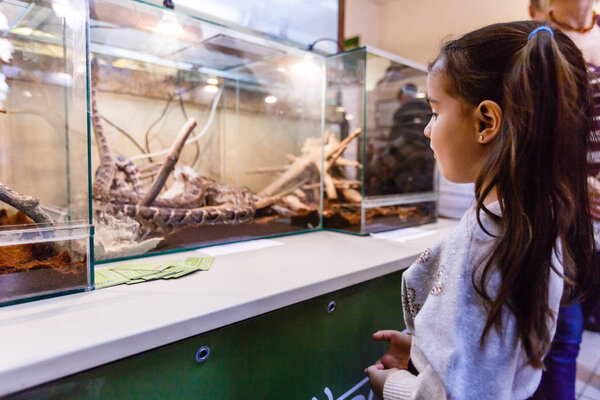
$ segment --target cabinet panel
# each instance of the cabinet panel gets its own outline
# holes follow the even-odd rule
[[[13,395],[11,399],[243,399],[357,399],[369,399],[369,387],[367,382],[351,393],[347,392],[365,379],[364,368],[374,362],[386,349],[386,344],[373,342],[370,336],[377,329],[404,329],[401,307],[401,271],[353,286],[272,312],[77,374]],[[209,348],[208,358],[200,364],[196,360],[196,352],[204,346]]]

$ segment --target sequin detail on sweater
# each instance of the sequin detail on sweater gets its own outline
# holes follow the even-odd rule
[[[406,292],[402,297],[402,301],[404,309],[409,311],[413,318],[417,315],[423,305],[415,302],[416,297],[416,293],[414,289],[407,287]]]
[[[444,290],[444,282],[443,284],[442,279],[445,269],[445,267],[442,263],[439,267],[438,271],[435,276],[435,280],[431,289],[430,294],[435,295],[433,296],[438,296],[442,294]]]

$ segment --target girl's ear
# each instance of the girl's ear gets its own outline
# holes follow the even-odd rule
[[[502,122],[503,114],[501,107],[496,102],[489,100],[483,100],[478,106],[475,111],[475,118],[477,126],[476,128],[477,136],[476,140],[482,144],[486,144],[491,141],[499,134]]]

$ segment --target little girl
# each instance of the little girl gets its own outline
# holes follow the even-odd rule
[[[528,21],[492,25],[470,33],[445,45],[436,60],[430,65],[427,86],[433,116],[425,130],[441,172],[448,180],[459,183],[475,182],[476,205],[468,211],[450,235],[424,252],[404,274],[402,291],[405,322],[412,335],[391,331],[376,331],[373,339],[390,341],[390,347],[384,356],[367,370],[374,392],[385,400],[406,399],[526,399],[534,393],[540,381],[544,358],[553,337],[559,304],[583,295],[593,282],[593,240],[586,185],[586,152],[592,125],[592,111],[585,64],[579,49],[561,32],[535,22]]]

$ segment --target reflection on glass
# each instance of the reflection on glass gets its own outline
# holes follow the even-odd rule
[[[92,90],[92,180],[93,214],[96,228],[94,253],[97,260],[109,260],[274,235],[318,229],[321,225],[320,204],[324,70],[323,60],[298,49],[209,23],[180,12],[179,4],[176,12],[137,1],[95,0],[90,3],[91,74]],[[160,25],[175,18],[181,29],[158,32]]]
[[[324,206],[324,227],[364,234],[434,221],[437,216],[437,185],[434,177],[435,160],[423,131],[430,118],[431,110],[425,98],[425,85],[426,75],[424,66],[412,62],[372,48],[362,48],[329,57],[327,63],[326,128],[325,146],[326,162],[330,163],[329,170],[330,189],[325,191]],[[333,155],[327,160],[328,151]]]
[[[90,288],[89,252],[89,214],[87,156],[85,20],[85,5],[84,1],[60,2],[52,1],[36,2],[10,0],[0,2],[0,158],[0,304]]]
[[[200,3],[196,0],[176,0],[177,7],[192,10],[236,24],[281,39],[306,46],[321,38],[327,38],[336,39],[338,27],[338,0],[204,0]],[[335,43],[324,42],[318,45],[319,49],[331,52],[338,52]]]

